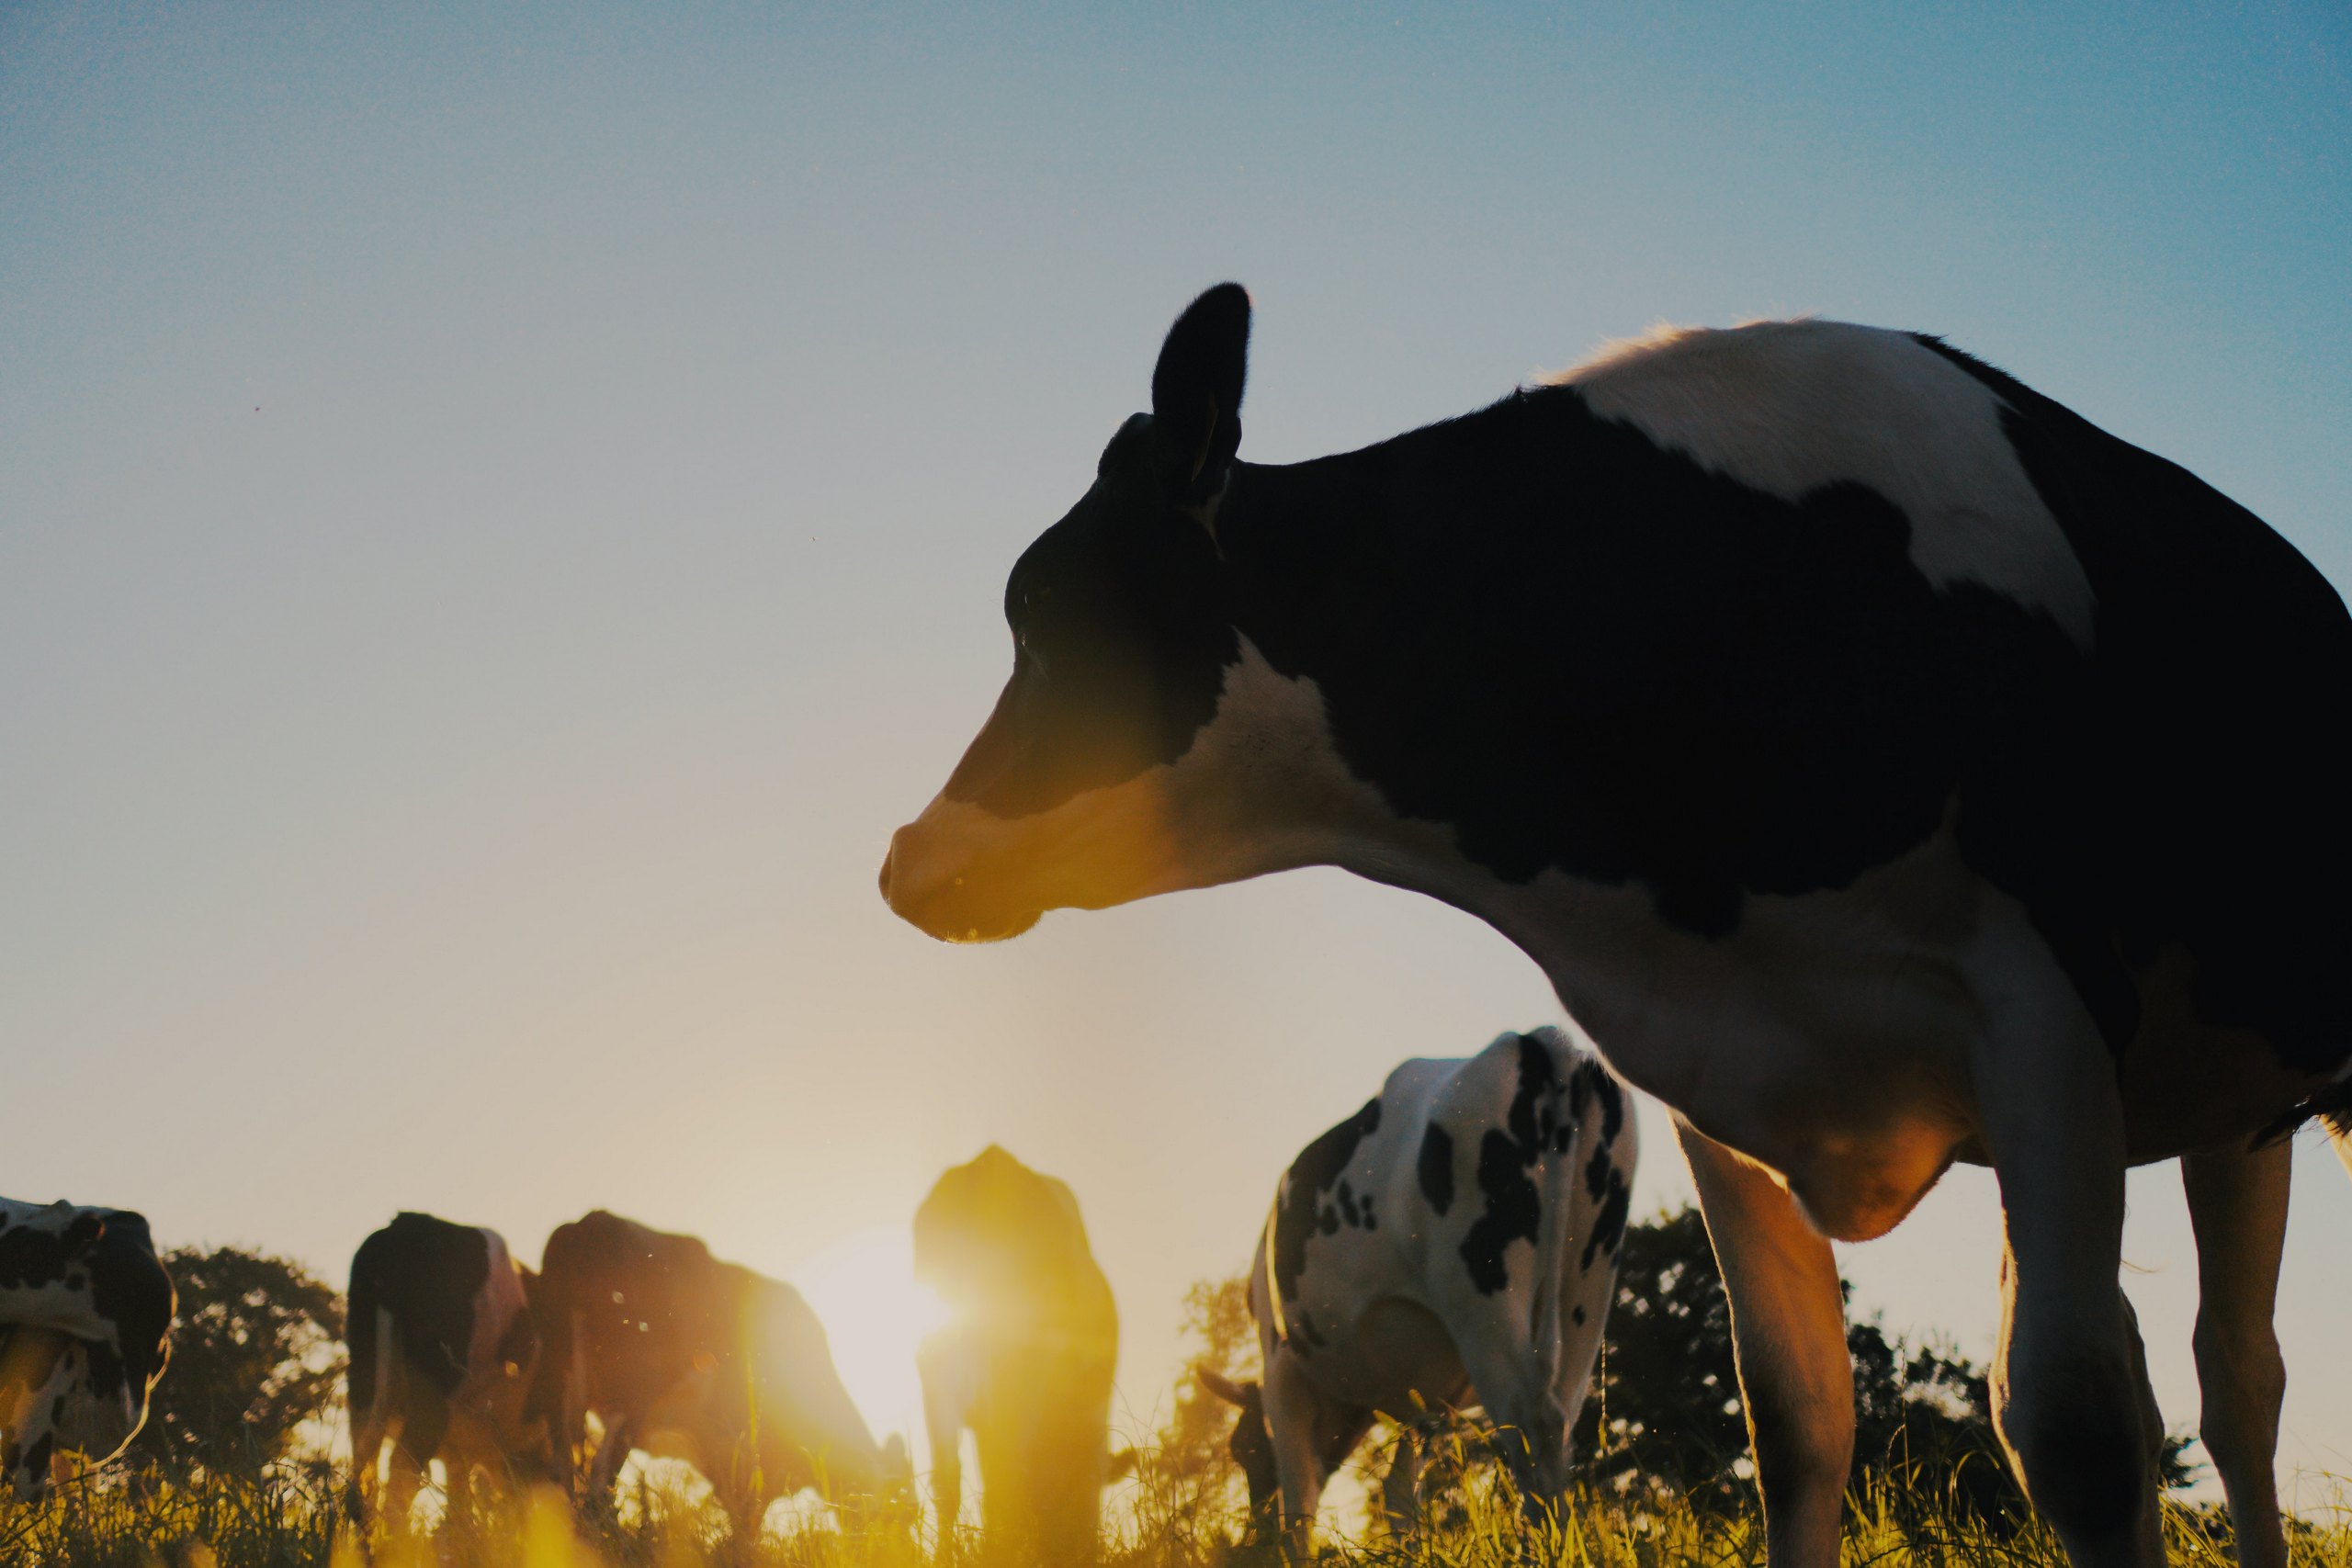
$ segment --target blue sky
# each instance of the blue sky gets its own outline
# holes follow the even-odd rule
[[[0,1191],[141,1206],[165,1239],[245,1240],[296,1253],[330,1273],[397,1206],[499,1224],[529,1257],[551,1224],[598,1202],[685,1229],[783,1275],[862,1228],[902,1224],[933,1176],[992,1138],[1074,1183],[1123,1305],[1127,1398],[1145,1411],[1171,1374],[1182,1284],[1240,1265],[1281,1166],[1407,1055],[1459,1055],[1555,1007],[1525,959],[1452,911],[1320,872],[1046,924],[1009,948],[940,949],[890,918],[872,891],[883,842],[943,777],[1005,672],[997,592],[1016,550],[1083,488],[1101,441],[1142,400],[1160,331],[1200,286],[1238,276],[1260,304],[1245,456],[1302,458],[1459,411],[1647,325],[1806,311],[1938,332],[2222,487],[2352,582],[2352,15],[2334,5],[2248,5],[2199,18],[2028,7],[955,7],[843,17],[831,7],[73,7],[0,9],[0,1026],[15,1106]],[[2293,1379],[2284,1461],[2352,1474],[2352,1375],[2336,1307],[2352,1291],[2352,1182],[2305,1146],[2281,1314]],[[1960,1172],[1896,1235],[1846,1255],[1864,1305],[1984,1352],[1996,1319],[1990,1180]],[[2135,1179],[2132,1274],[2169,1420],[2192,1420],[2193,1265],[2170,1171]],[[1655,1122],[1645,1199],[1687,1189]]]

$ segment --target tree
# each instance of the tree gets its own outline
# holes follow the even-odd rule
[[[1247,1275],[1197,1281],[1186,1291],[1182,1332],[1195,1348],[1175,1387],[1171,1414],[1158,1434],[1152,1450],[1138,1456],[1137,1472],[1158,1509],[1189,1525],[1223,1514],[1238,1494],[1239,1468],[1231,1458],[1227,1447],[1237,1415],[1233,1407],[1202,1387],[1191,1369],[1203,1367],[1239,1382],[1257,1378],[1259,1359],[1256,1328],[1250,1314]]]
[[[290,1453],[303,1424],[322,1417],[337,1396],[343,1366],[342,1303],[336,1292],[292,1259],[232,1247],[184,1248],[166,1254],[163,1260],[176,1287],[177,1306],[167,1369],[153,1392],[147,1423],[133,1443],[132,1456],[159,1470],[251,1474]]]

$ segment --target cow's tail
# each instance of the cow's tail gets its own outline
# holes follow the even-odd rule
[[[1555,1061],[1561,1068],[1554,1103],[1556,1122],[1537,1156],[1537,1184],[1540,1195],[1535,1286],[1531,1327],[1542,1389],[1555,1388],[1564,1353],[1565,1265],[1575,1240],[1572,1224],[1577,1166],[1587,1145],[1586,1117],[1571,1111],[1578,1098],[1569,1091],[1582,1065],[1572,1051],[1554,1051]]]

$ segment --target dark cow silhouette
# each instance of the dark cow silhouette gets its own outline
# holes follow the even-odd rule
[[[152,1391],[165,1370],[175,1297],[170,1277],[157,1258],[147,1222],[139,1213],[57,1202],[44,1206],[0,1198],[0,1467],[17,1498],[43,1495],[67,1452],[97,1465],[116,1457],[142,1427]]]
[[[862,1504],[906,1490],[912,1474],[900,1438],[878,1445],[841,1382],[821,1322],[793,1287],[714,1258],[698,1238],[658,1231],[598,1210],[553,1232],[547,1243],[535,1297],[546,1346],[529,1407],[554,1425],[560,1454],[578,1453],[591,1413],[602,1423],[603,1436],[586,1467],[585,1497],[606,1503],[620,1468],[633,1450],[688,1460],[709,1480],[743,1535],[752,1534],[772,1500],[813,1486],[830,1501]]]
[[[1258,1513],[1277,1495],[1292,1550],[1305,1552],[1321,1489],[1381,1415],[1396,1423],[1402,1435],[1386,1479],[1386,1509],[1398,1527],[1410,1524],[1426,1431],[1448,1412],[1481,1406],[1502,1436],[1501,1450],[1532,1508],[1550,1505],[1566,1487],[1570,1432],[1587,1393],[1612,1294],[1638,1150],[1625,1096],[1600,1062],[1554,1028],[1502,1035],[1470,1059],[1408,1061],[1390,1074],[1377,1097],[1309,1145],[1285,1172],[1256,1253],[1249,1288],[1265,1369],[1263,1386],[1202,1372],[1203,1385],[1242,1409],[1231,1443]]]
[[[1117,1469],[1108,1449],[1109,1410],[1117,1354],[1117,1315],[1109,1284],[1092,1258],[1077,1201],[1067,1184],[1029,1168],[992,1145],[973,1160],[943,1174],[919,1209],[914,1222],[915,1271],[952,1309],[951,1322],[927,1337],[917,1354],[932,1454],[934,1495],[943,1534],[953,1528],[961,1510],[961,1433],[973,1431],[982,1482],[983,1533],[992,1551],[1056,1564],[1091,1560],[1099,1521],[1100,1493]]]
[[[464,1225],[405,1211],[364,1240],[352,1261],[347,1298],[347,1398],[353,1439],[353,1467],[345,1505],[354,1519],[364,1519],[387,1438],[392,1442],[389,1476],[380,1495],[382,1516],[396,1529],[404,1529],[417,1487],[436,1455],[444,1460],[452,1514],[464,1513],[477,1467],[507,1481],[538,1479],[553,1474],[548,1423],[525,1416],[524,1404],[538,1363],[539,1338],[530,1300],[536,1276],[514,1258],[503,1236],[489,1228]]]
[[[1934,338],[1817,320],[1657,334],[1473,413],[1347,454],[1282,467],[1238,459],[1250,300],[1231,284],[1200,297],[1171,329],[1152,379],[1152,410],[1119,428],[1086,495],[1017,562],[1006,589],[1014,671],[997,708],[929,808],[896,837],[882,880],[896,910],[943,939],[1007,938],[1053,907],[1090,907],[1323,863],[1437,897],[1485,919],[1533,956],[1617,1072],[1672,1108],[1724,1269],[1774,1562],[1832,1564],[1853,1420],[1832,1237],[1860,1242],[1893,1228],[1955,1159],[1997,1172],[2008,1241],[1996,1417],[2030,1494],[2080,1562],[2155,1563],[2157,1424],[2119,1272],[2125,1167],[2180,1156],[2200,1236],[2245,1235],[2204,1279],[2205,1429],[2247,1540],[2277,1535],[2266,1497],[2243,1494],[2277,1427],[2271,1225],[2239,1226],[2284,1190],[2252,1148],[2311,1113],[2352,1120],[2351,836],[2335,749],[2352,690],[2352,623],[2337,592],[2284,539],[2211,487]]]

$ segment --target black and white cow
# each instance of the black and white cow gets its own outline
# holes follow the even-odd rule
[[[56,1202],[46,1206],[0,1199],[0,1464],[16,1496],[28,1499],[45,1493],[64,1453],[79,1453],[88,1464],[103,1463],[119,1454],[144,1424],[152,1388],[164,1371],[175,1300],[172,1280],[157,1258],[147,1221],[138,1213]]]
[[[2352,835],[2335,747],[2352,696],[2352,621],[2334,587],[2262,522],[2197,479],[1935,338],[1816,320],[1657,334],[1476,412],[1347,454],[1282,467],[1238,461],[1250,300],[1231,284],[1204,294],[1171,328],[1152,379],[1153,409],[1119,428],[1087,493],[1014,566],[1004,599],[1016,652],[1004,695],[935,801],[895,838],[882,883],[894,909],[942,939],[1003,939],[1055,907],[1094,907],[1323,863],[1437,897],[1484,918],[1532,955],[1616,1071],[1673,1109],[1724,1269],[1775,1563],[1833,1563],[1853,1419],[1832,1238],[1863,1241],[1897,1224],[1954,1159],[1990,1164],[2000,1179],[2007,1254],[1995,1411],[2029,1493],[2083,1563],[2155,1562],[2157,1427],[2118,1272],[2126,1167],[2180,1155],[2200,1235],[2277,1208],[2285,1163],[2249,1151],[2304,1113],[2352,1116]],[[2278,1397],[2267,1322],[2277,1253],[2265,1239],[2204,1276],[2208,1443],[2225,1479],[2265,1467]]]
[[[347,1397],[353,1440],[353,1469],[345,1501],[355,1520],[367,1517],[367,1489],[375,1483],[385,1441],[390,1439],[390,1474],[381,1490],[381,1515],[394,1529],[405,1529],[415,1491],[435,1456],[443,1458],[452,1516],[463,1515],[476,1467],[507,1481],[538,1479],[553,1473],[548,1424],[526,1418],[523,1408],[537,1363],[539,1338],[530,1299],[535,1275],[514,1259],[498,1232],[404,1211],[364,1240],[352,1260],[347,1303]]]
[[[1283,1178],[1258,1247],[1249,1290],[1265,1368],[1262,1383],[1237,1384],[1204,1370],[1203,1384],[1242,1408],[1231,1445],[1259,1512],[1276,1493],[1293,1550],[1304,1553],[1321,1490],[1380,1415],[1396,1423],[1403,1436],[1387,1480],[1387,1512],[1400,1525],[1410,1520],[1426,1424],[1448,1411],[1481,1406],[1503,1438],[1502,1450],[1532,1507],[1558,1497],[1567,1483],[1568,1436],[1586,1395],[1612,1293],[1637,1157],[1637,1139],[1623,1090],[1597,1059],[1549,1027],[1500,1036],[1470,1059],[1407,1061],[1389,1075],[1377,1097],[1306,1147]]]

